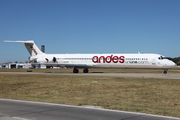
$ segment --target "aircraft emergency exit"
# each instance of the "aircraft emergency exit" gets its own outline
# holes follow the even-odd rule
[[[29,61],[34,61],[33,65],[40,65],[38,64],[49,66],[68,67],[74,67],[73,72],[73,73],[77,73],[79,72],[78,68],[84,68],[83,72],[88,74],[88,68],[94,68],[92,67],[101,68],[126,68],[124,69],[133,68],[157,68],[164,69],[164,73],[166,74],[167,73],[167,69],[175,67],[176,65],[175,63],[163,56],[158,54],[139,54],[141,53],[135,54],[46,54],[41,51],[36,45],[34,41],[5,41],[3,42],[8,42],[23,43],[27,49],[31,56]]]

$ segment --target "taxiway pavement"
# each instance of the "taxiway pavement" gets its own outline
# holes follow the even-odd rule
[[[86,106],[74,106],[59,104],[48,103],[38,102],[25,101],[17,100],[4,99],[0,99],[0,120],[180,120],[180,118],[162,116],[147,114],[141,113],[129,112],[113,110],[109,110],[105,109]]]
[[[170,73],[166,74],[154,73],[46,73],[30,72],[0,72],[0,74],[34,74],[49,75],[72,75],[77,76],[75,75],[82,76],[103,76],[118,77],[125,77],[140,78],[153,78],[168,79],[180,79],[180,73]]]

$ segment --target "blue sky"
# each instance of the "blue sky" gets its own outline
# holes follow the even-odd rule
[[[29,56],[30,56],[24,45],[19,43],[4,43],[3,40],[10,40],[14,41],[19,40],[34,40],[38,47],[45,45],[46,53],[99,53],[137,53],[138,51],[142,53],[156,53],[171,57],[179,57],[180,55],[179,49],[180,41],[180,0],[0,0],[0,62],[12,61],[10,62],[19,61],[27,61]]]

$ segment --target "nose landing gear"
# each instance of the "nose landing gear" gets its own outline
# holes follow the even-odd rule
[[[167,74],[167,68],[166,70],[165,68],[163,73],[166,74]]]

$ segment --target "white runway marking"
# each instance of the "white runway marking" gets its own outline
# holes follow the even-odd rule
[[[12,117],[12,118],[20,120],[30,120],[32,119],[28,119],[17,117]]]

